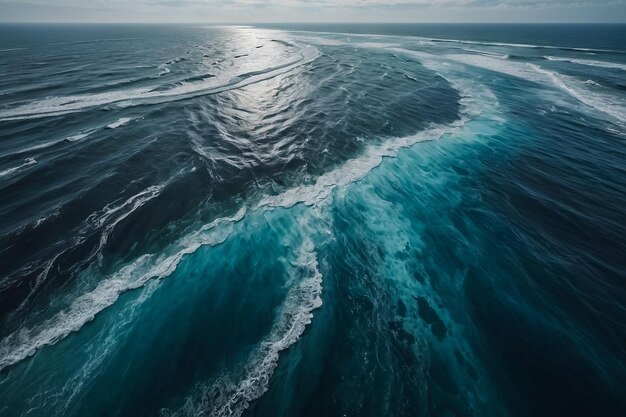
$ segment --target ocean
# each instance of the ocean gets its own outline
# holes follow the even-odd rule
[[[626,25],[499,25],[321,24],[240,26],[172,25],[4,25],[0,34],[0,416],[596,416],[622,416],[626,408]]]

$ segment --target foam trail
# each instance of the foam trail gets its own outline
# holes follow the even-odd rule
[[[129,216],[139,208],[149,201],[159,196],[165,185],[158,185],[150,187],[143,191],[129,198],[120,205],[115,207],[108,205],[104,208],[102,213],[92,215],[87,218],[87,223],[94,223],[97,228],[105,226],[103,231],[100,237],[100,241],[96,252],[101,260],[101,250],[107,242],[110,235],[118,223],[122,221]],[[117,212],[123,212],[114,221],[109,221]]]
[[[187,99],[199,96],[219,93],[241,88],[251,84],[270,79],[313,61],[319,56],[319,51],[315,47],[307,46],[302,49],[299,59],[257,72],[242,75],[243,79],[236,77],[231,82],[216,85],[214,81],[206,81],[202,83],[189,83],[167,90],[155,90],[151,88],[140,88],[129,90],[114,91],[97,94],[47,98],[0,112],[0,120],[13,120],[37,118],[61,115],[81,111],[95,107],[114,104],[121,107],[127,107],[162,103]]]
[[[121,312],[113,327],[109,329],[107,334],[86,348],[90,353],[88,362],[75,374],[68,379],[62,390],[63,395],[57,397],[61,399],[66,398],[59,415],[66,415],[68,409],[72,402],[81,392],[88,379],[107,359],[120,345],[120,333],[123,328],[130,326],[139,314],[141,304],[149,298],[158,287],[157,283],[153,281],[152,285],[146,285],[137,299],[136,299]]]
[[[74,142],[83,139],[91,134],[91,132],[87,133],[83,133],[70,136],[69,136],[64,139],[65,141]]]
[[[437,38],[419,38],[435,42],[464,44],[473,45],[496,46],[521,48],[538,49],[548,49],[565,50],[587,52],[601,52],[622,53],[626,53],[626,51],[603,49],[584,48],[563,46],[545,45],[522,44],[518,43],[485,42],[481,41],[462,40]]]
[[[485,56],[464,54],[452,54],[439,56],[423,52],[400,49],[392,50],[410,55],[422,60],[429,60],[444,59],[505,74],[537,83],[555,86],[580,102],[601,112],[622,123],[626,123],[626,106],[623,101],[604,94],[593,91],[583,86],[588,84],[575,78],[544,69],[534,64],[528,63],[519,63],[502,60]]]
[[[590,91],[587,89],[582,89],[577,86],[577,80],[571,77],[548,70],[542,68],[533,64],[528,65],[539,73],[544,74],[557,86],[581,102],[599,111],[609,115],[623,123],[626,123],[626,107],[623,102],[618,102],[607,96]]]
[[[50,141],[52,142],[48,142],[41,144],[36,145],[26,148],[20,150],[11,154],[12,155],[20,154],[22,153],[26,153],[42,149],[45,149],[60,143],[59,141]]]
[[[162,64],[158,66],[158,68],[160,71],[157,76],[158,77],[165,75],[171,72],[170,68],[166,65],[168,64]]]
[[[95,131],[95,129],[88,132],[78,134],[69,136],[61,140],[56,140],[36,145],[19,150],[10,154],[11,155],[16,155],[24,153],[27,153],[48,148],[59,144],[65,142],[72,142],[77,141],[84,138],[88,136]]]
[[[501,59],[508,59],[510,55],[505,54],[501,54],[485,51],[469,48],[464,48],[462,49],[468,52],[478,53],[477,54],[489,56],[494,57]]]
[[[33,158],[28,158],[24,160],[24,163],[20,165],[15,167],[9,168],[3,171],[0,171],[0,178],[11,175],[25,167],[36,164],[38,162]]]
[[[412,36],[411,39],[417,40],[420,45],[432,45],[437,42],[446,43],[453,43],[473,45],[509,47],[536,49],[546,49],[565,50],[587,52],[605,52],[621,54],[626,54],[626,51],[622,50],[600,49],[551,45],[539,45],[514,43],[491,42],[464,40],[445,38],[434,38],[428,37]],[[330,35],[334,36],[339,35],[344,35],[356,38],[370,38],[374,36],[381,39],[400,39],[405,38],[397,35],[369,34],[359,34],[343,32],[313,31],[293,30],[289,32],[298,33],[313,34]]]
[[[200,388],[198,395],[189,397],[181,409],[173,413],[165,411],[163,414],[171,416],[196,416],[200,415],[221,416],[241,416],[251,402],[261,397],[268,389],[271,378],[277,366],[280,352],[288,348],[298,341],[313,317],[313,311],[322,305],[321,295],[323,278],[318,268],[317,255],[312,241],[306,238],[298,251],[296,260],[289,265],[290,279],[295,282],[288,294],[279,317],[268,337],[264,339],[238,374],[240,379],[230,374],[219,378],[212,384]]]
[[[101,281],[95,289],[79,297],[66,309],[58,313],[50,319],[31,329],[22,329],[8,336],[0,342],[0,370],[17,363],[30,356],[43,347],[55,344],[71,333],[79,330],[86,323],[94,319],[95,315],[114,304],[122,293],[142,287],[149,279],[168,277],[176,268],[184,256],[193,253],[202,246],[209,245],[213,246],[224,242],[232,231],[233,224],[244,217],[246,209],[242,208],[238,213],[231,217],[217,219],[178,241],[167,251],[168,255],[145,254],[113,275]],[[362,157],[347,163],[343,166],[320,177],[315,185],[293,188],[280,195],[263,199],[257,208],[282,206],[289,207],[301,202],[309,205],[313,205],[326,199],[337,186],[343,186],[362,178],[382,161],[383,156],[394,156],[400,148],[408,146],[421,140],[435,139],[451,129],[437,128],[417,135],[402,139],[392,140],[376,148]],[[116,207],[107,207],[102,214],[95,215],[89,220],[97,225],[103,225],[115,214],[129,206],[138,207],[160,190],[151,189],[132,197],[123,204]],[[129,212],[116,219],[112,227],[128,215]],[[108,234],[103,233],[105,241]],[[460,125],[455,123],[453,129]]]
[[[450,133],[463,123],[459,123],[448,127],[436,127],[405,138],[392,139],[368,150],[360,157],[350,160],[338,168],[320,176],[314,184],[291,188],[278,195],[265,197],[259,202],[258,207],[291,207],[300,203],[311,206],[318,204],[328,198],[335,188],[344,186],[360,180],[381,163],[384,157],[394,157],[401,148],[408,147],[421,141],[438,139],[446,133]]]
[[[133,119],[134,118],[124,117],[123,117],[112,123],[107,125],[106,128],[110,129],[114,129],[118,127],[126,125],[132,121]]]
[[[614,62],[591,60],[581,59],[562,57],[549,56],[545,56],[544,58],[551,61],[569,62],[581,65],[583,65],[604,68],[615,69],[619,69],[626,72],[626,64],[614,63]]]
[[[32,355],[42,347],[55,344],[93,319],[95,315],[114,304],[122,292],[142,287],[150,279],[167,277],[172,273],[185,255],[193,253],[202,246],[222,244],[232,232],[233,224],[244,217],[247,209],[243,208],[235,216],[218,219],[180,239],[162,254],[145,254],[116,273],[101,281],[94,290],[79,297],[67,308],[35,328],[19,330],[0,341],[0,371]],[[467,88],[460,84],[463,80],[452,80],[454,86],[460,89],[462,118],[447,126],[436,126],[412,136],[388,139],[377,146],[371,147],[362,155],[319,177],[315,184],[291,188],[281,194],[262,198],[253,210],[277,207],[290,207],[300,203],[313,206],[325,201],[337,187],[341,187],[362,179],[386,157],[395,157],[400,150],[421,141],[437,139],[460,129],[469,119],[482,111],[467,93]],[[90,221],[101,226],[105,224],[117,213],[130,206],[134,208],[114,221],[112,227],[160,190],[150,189],[132,197],[120,206],[107,206],[102,213],[92,217]],[[445,68],[434,62],[425,61],[434,70]],[[489,95],[488,103],[496,101],[491,92],[486,90],[479,93]],[[105,244],[108,234],[105,230],[103,237]]]
[[[91,214],[84,222],[85,227],[78,232],[78,236],[74,240],[72,248],[84,241],[84,234],[89,230],[94,230],[99,228],[103,228],[99,243],[96,249],[92,252],[87,261],[91,260],[94,256],[98,256],[101,260],[101,252],[115,226],[149,201],[158,196],[167,183],[150,187],[130,197],[124,202],[116,206],[112,203],[104,207],[101,211]],[[27,301],[39,285],[45,281],[50,270],[57,260],[62,254],[66,253],[68,248],[56,254],[51,260],[47,262],[41,274],[37,277],[36,282],[34,287],[26,298],[20,305],[16,311],[22,310],[27,305]],[[58,215],[60,211],[59,206],[48,214],[40,218],[35,222],[33,227],[36,228],[50,218]]]
[[[291,188],[278,195],[263,197],[256,207],[291,207],[297,204],[302,204],[313,206],[322,202],[330,196],[335,188],[344,186],[362,179],[382,162],[385,157],[395,157],[401,149],[409,147],[419,142],[434,140],[438,139],[447,134],[452,134],[464,126],[470,119],[487,110],[493,110],[487,103],[497,106],[497,100],[491,91],[483,87],[477,94],[488,99],[478,105],[469,93],[470,88],[465,80],[443,76],[459,91],[461,97],[460,104],[461,118],[449,125],[435,126],[411,136],[388,139],[377,146],[370,147],[359,157],[348,161],[337,168],[321,175],[314,184]],[[435,71],[446,70],[444,67],[433,61],[424,61],[424,65]]]
[[[35,327],[27,329],[21,329],[9,335],[0,342],[0,371],[29,357],[45,346],[53,345],[70,334],[79,330],[88,322],[93,320],[97,314],[114,304],[122,293],[142,287],[150,280],[170,276],[185,255],[193,253],[202,246],[209,245],[213,246],[224,242],[232,231],[233,224],[243,218],[246,209],[242,209],[232,217],[217,219],[196,232],[181,239],[165,254],[145,254],[99,283],[96,288],[74,300],[71,305]]]

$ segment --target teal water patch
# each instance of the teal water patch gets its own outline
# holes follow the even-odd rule
[[[3,176],[4,247],[0,269],[10,272],[1,283],[0,415],[160,416],[293,416],[350,415],[493,416],[618,415],[623,408],[624,300],[624,173],[623,126],[615,121],[623,100],[615,68],[594,67],[598,85],[579,78],[586,73],[570,68],[576,62],[544,59],[546,52],[582,60],[590,50],[489,42],[312,34],[261,33],[253,29],[170,29],[165,34],[181,30],[185,43],[150,37],[168,72],[149,80],[170,79],[154,91],[168,90],[181,75],[184,83],[202,83],[208,68],[224,77],[231,65],[276,65],[276,55],[291,60],[305,41],[317,44],[319,58],[261,82],[214,96],[122,109],[112,107],[62,116],[7,122],[4,167],[20,167],[28,153],[38,161]],[[614,52],[595,50],[596,58],[619,64]],[[207,32],[217,36],[217,53],[205,49]],[[39,97],[36,90],[22,97],[13,90],[7,109],[17,100]],[[161,57],[180,50],[181,44],[190,47],[185,57]],[[63,94],[69,83],[44,93]],[[26,51],[18,61],[39,56]],[[232,49],[234,39],[247,41]],[[149,73],[165,68],[152,64]]]
[[[279,352],[295,342],[310,321],[311,311],[320,306],[321,278],[316,268],[315,248],[310,240],[319,232],[308,225],[301,208],[292,208],[286,216],[284,212],[251,213],[237,222],[226,223],[218,227],[228,228],[230,237],[221,244],[201,247],[181,261],[171,275],[147,281],[141,290],[122,294],[116,303],[81,328],[80,332],[72,334],[54,346],[40,351],[29,361],[18,364],[5,375],[2,383],[9,399],[4,406],[5,415],[43,414],[50,415],[113,415],[122,409],[130,415],[164,413],[166,406],[180,407],[199,381],[232,381],[234,391],[246,381],[238,381],[236,376],[247,374],[240,364],[252,361],[254,370],[263,370],[259,377],[268,381]],[[11,383],[17,380],[29,382],[14,391]],[[253,388],[262,393],[266,388],[257,380]],[[269,358],[265,368],[260,365]]]
[[[475,261],[478,251],[470,242],[472,235],[480,236],[480,228],[460,213],[480,203],[478,192],[466,189],[467,177],[474,175],[476,165],[472,161],[490,148],[489,138],[503,129],[500,117],[475,119],[460,130],[437,141],[420,143],[400,152],[397,158],[386,160],[361,181],[335,191],[330,208],[334,240],[320,251],[325,279],[325,302],[308,332],[282,359],[268,393],[252,406],[250,415],[376,415],[502,415],[507,410],[475,351],[482,345],[476,339],[476,330],[468,319],[464,283],[467,266]]]
[[[405,377],[420,389],[419,406],[427,407],[430,395],[422,377],[428,374],[428,334],[438,343],[442,342],[428,327],[428,317],[421,317],[415,295],[425,291],[410,266],[410,257],[425,249],[419,233],[411,233],[411,223],[387,193],[408,193],[415,176],[406,176],[407,170],[418,170],[429,192],[448,183],[447,177],[433,172],[435,156],[412,150],[399,160],[391,159],[408,146],[427,139],[448,138],[445,130],[436,128],[420,136],[387,140],[354,160],[321,177],[315,184],[261,200],[259,208],[213,222],[183,237],[160,255],[145,255],[98,284],[87,296],[106,295],[105,310],[94,310],[95,320],[74,304],[54,316],[51,323],[57,326],[31,332],[20,347],[34,341],[41,346],[57,340],[47,332],[56,332],[65,339],[46,349],[32,350],[33,358],[10,369],[4,384],[42,374],[50,363],[65,363],[41,380],[33,377],[32,386],[45,386],[42,396],[28,396],[33,390],[23,388],[11,393],[10,416],[29,412],[63,415],[95,415],[124,410],[123,415],[151,414],[176,415],[240,415],[272,386],[270,382],[281,353],[298,341],[321,302],[322,277],[329,281],[329,306],[321,309],[318,327],[324,335],[344,334],[343,324],[354,322],[357,334],[368,335],[373,331],[379,336],[355,343],[365,349],[366,356],[383,348],[388,366],[398,367],[398,375],[381,375],[381,368],[374,371],[384,381],[398,383]],[[337,386],[350,390],[359,378],[360,363],[347,360],[334,362],[348,367],[351,378]],[[351,308],[360,315],[343,317],[344,298],[356,302]],[[450,391],[458,392],[450,375],[445,373],[439,377]],[[431,310],[445,325],[452,327],[444,311]],[[374,311],[386,319],[361,322]],[[72,333],[71,317],[77,318],[80,332]],[[358,406],[356,398],[341,406],[347,410]],[[389,401],[382,401],[379,411],[391,410]],[[315,345],[331,347],[332,337]],[[392,354],[394,350],[402,351],[402,363]],[[367,357],[367,363],[376,363],[383,358]],[[286,400],[281,408],[287,411],[292,401]],[[319,355],[302,356],[302,363]],[[276,380],[285,375],[282,367]],[[436,305],[430,294],[428,304]],[[114,383],[122,376],[124,384]],[[451,130],[459,133],[460,125]]]

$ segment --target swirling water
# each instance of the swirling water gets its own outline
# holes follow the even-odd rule
[[[574,416],[618,416],[626,410],[626,97],[626,28],[622,26],[521,26],[309,25],[272,27],[138,26],[17,26],[0,26],[0,416],[335,416]]]

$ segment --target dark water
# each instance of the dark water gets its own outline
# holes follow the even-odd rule
[[[0,405],[1,416],[242,416],[621,416],[626,408],[626,26],[335,25],[266,27],[0,25]]]

